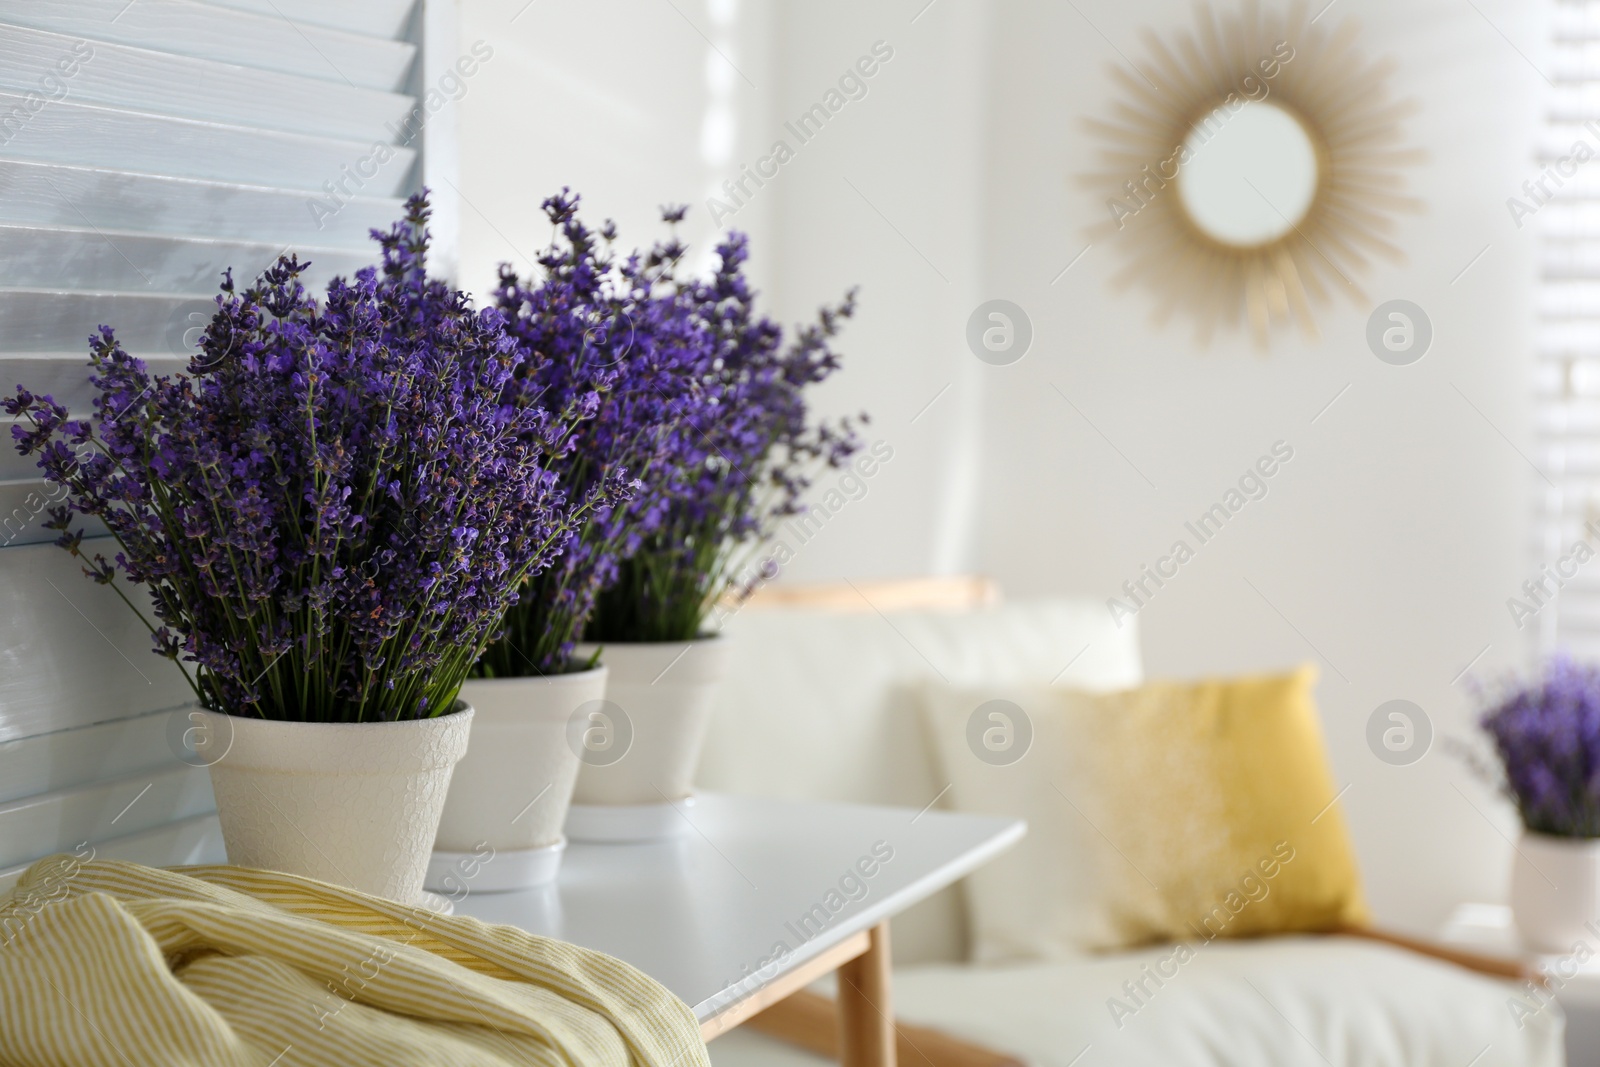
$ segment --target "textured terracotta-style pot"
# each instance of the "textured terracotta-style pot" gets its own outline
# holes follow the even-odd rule
[[[562,831],[581,762],[569,741],[569,726],[587,705],[598,703],[604,696],[608,671],[601,667],[585,671],[538,677],[468,680],[460,693],[475,709],[469,750],[452,779],[425,885],[431,890],[453,896],[467,892],[508,890],[548,883],[556,878],[565,841]]]
[[[711,716],[716,688],[726,674],[729,644],[725,638],[714,636],[688,642],[624,643],[579,646],[578,655],[587,657],[597,651],[609,671],[603,716],[578,744],[582,765],[567,822],[567,836],[582,840],[647,840],[680,832],[688,824],[672,808],[692,801],[694,774]]]
[[[195,753],[208,765],[230,864],[281,871],[326,881],[405,903],[423,903],[423,879],[453,770],[466,751],[474,710],[460,700],[449,713],[430,719],[383,723],[309,723],[255,719],[202,711],[194,737]]]

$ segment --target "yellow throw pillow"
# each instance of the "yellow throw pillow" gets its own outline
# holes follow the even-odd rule
[[[996,692],[939,688],[925,693],[928,722],[956,809],[1026,817],[1031,834],[1016,850],[973,876],[966,890],[978,961],[1061,956],[1163,941],[1191,941],[1327,929],[1367,919],[1358,871],[1326,755],[1312,693],[1317,671],[1308,665],[1291,673],[1183,683],[1159,682],[1108,695],[1053,688]]]

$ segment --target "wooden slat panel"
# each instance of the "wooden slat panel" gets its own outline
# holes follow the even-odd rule
[[[172,767],[108,782],[91,783],[0,804],[0,867],[17,866],[62,849],[70,842],[96,841],[147,830],[178,820],[207,814],[215,810],[208,769],[179,763]]]
[[[285,18],[297,24],[313,24],[390,38],[398,38],[407,30],[415,0],[339,0],[333,3],[326,0],[212,0],[216,5]]]
[[[219,823],[215,815],[202,815],[141,832],[90,843],[95,859],[114,859],[154,866],[168,866],[224,863],[226,856]],[[9,892],[29,865],[24,863],[0,870],[0,895]],[[71,852],[80,842],[60,844],[55,851]]]
[[[0,24],[0,87],[24,94],[62,83],[64,99],[235,125],[361,140],[391,142],[414,103],[410,96],[338,82],[334,84],[299,76],[105,42],[88,42],[77,36]],[[60,78],[57,64],[83,57],[70,78]]]
[[[153,654],[149,633],[112,589],[93,583],[81,574],[79,562],[51,544],[0,549],[0,742],[183,706],[194,698],[175,665]],[[111,552],[115,542],[102,538],[85,544],[101,552]],[[141,594],[135,589],[129,593],[139,603]]]
[[[376,245],[368,238],[371,228],[386,229],[404,213],[400,197],[358,197],[346,200],[337,212],[312,211],[313,199],[300,191],[143,174],[113,169],[0,159],[0,222],[81,227],[178,235],[204,234],[214,238],[261,242],[294,241],[367,253],[376,259]]]
[[[11,419],[0,419],[0,485],[17,482],[27,482],[38,479],[37,456],[19,456],[11,440]],[[14,382],[5,382],[5,392],[10,392]],[[1,519],[5,512],[0,512]]]
[[[245,284],[287,251],[293,251],[312,265],[302,279],[308,287],[320,289],[335,275],[349,277],[375,260],[376,247],[360,253],[301,246],[270,245],[208,239],[135,234],[106,230],[0,226],[0,279],[6,288],[96,290],[140,290],[215,296],[224,271],[231,266],[236,280]]]
[[[46,529],[44,525],[49,519],[48,509],[60,503],[64,497],[62,491],[37,475],[37,471],[29,471],[30,476],[0,481],[0,548],[55,543],[60,535],[58,531]],[[98,519],[77,518],[73,529],[82,529],[90,538],[108,535],[109,531]],[[17,456],[12,446],[12,456],[7,458],[8,466],[14,458],[18,466],[36,462],[34,458]]]
[[[64,101],[50,104],[35,113],[0,148],[0,158],[53,162],[68,158],[80,164],[216,181],[252,183],[304,190],[325,197],[324,183],[345,178],[351,195],[394,197],[404,191],[416,153],[410,148],[387,148],[377,153],[372,143],[221,124]],[[0,91],[0,119],[24,102],[22,96]]]
[[[258,14],[187,0],[141,0],[131,5],[125,0],[0,0],[0,21],[67,34],[336,82],[390,91],[401,89],[416,50],[413,44],[310,25],[293,25],[275,13]]]
[[[67,789],[94,781],[125,778],[143,772],[172,769],[181,765],[167,734],[175,716],[181,719],[186,709],[176,709],[23,739],[0,742],[0,803],[48,792]]]
[[[59,534],[55,531],[44,529],[42,524],[49,519],[47,509],[63,499],[62,490],[38,478],[0,482],[0,548],[55,542]],[[105,533],[105,528],[97,522],[84,524],[84,528],[96,534]]]
[[[88,339],[101,323],[115,327],[119,341],[135,356],[188,356],[196,314],[209,315],[214,307],[209,298],[174,294],[125,293],[77,293],[56,291],[0,289],[0,352],[21,352],[83,351],[87,363]]]
[[[415,187],[417,148],[382,149],[414,104],[400,89],[414,80],[419,30],[411,0],[230,0],[213,4],[180,0],[84,0],[0,0],[0,391],[20,381],[82,413],[88,408],[86,338],[101,321],[115,325],[124,344],[160,374],[187,363],[193,336],[212,313],[217,274],[229,264],[246,279],[288,245],[313,262],[310,283],[356,270],[377,258],[367,230],[387,228],[401,213],[400,196]],[[183,765],[171,751],[166,728],[193,698],[177,667],[151,654],[150,634],[115,593],[82,577],[79,562],[52,545],[17,542],[55,534],[36,529],[49,487],[37,479],[34,464],[0,440],[0,806],[0,892],[34,857],[93,841],[97,854],[162,865],[224,859],[206,771]],[[95,54],[67,79],[65,97],[29,112],[26,99],[79,40],[90,40]],[[99,537],[85,548],[111,553],[115,542]]]
[[[16,453],[10,428],[16,420],[0,418],[0,482],[15,482],[39,477],[37,466],[37,457],[25,457]],[[14,380],[3,376],[7,373],[0,368],[0,391],[7,395],[11,395],[14,386],[20,382],[25,384],[25,377]]]

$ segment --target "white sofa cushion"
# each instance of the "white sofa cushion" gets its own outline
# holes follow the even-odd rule
[[[1012,603],[972,612],[900,612],[881,615],[865,604],[860,612],[751,608],[729,619],[722,630],[732,641],[732,666],[720,691],[696,781],[702,789],[793,798],[904,805],[919,809],[931,803],[947,783],[937,779],[918,709],[917,690],[930,680],[955,684],[1054,684],[1106,691],[1137,685],[1142,680],[1136,630],[1130,621],[1116,628],[1101,603],[1081,599]],[[960,903],[948,892],[896,921],[896,957],[906,961],[962,958]]]
[[[1559,1067],[1564,1062],[1562,1018],[1554,1006],[1519,1021],[1508,1007],[1520,995],[1517,987],[1389,946],[1345,938],[1285,937],[1246,942],[1210,942],[1158,987],[1145,974],[1174,951],[1171,946],[1072,961],[993,968],[941,965],[896,969],[894,989],[896,1016],[1017,1056],[1038,1067],[1347,1067]],[[801,1067],[828,1062],[755,1034],[737,1032],[710,1044],[713,1067]],[[1133,1004],[1124,985],[1143,979],[1149,993],[1130,1015],[1107,1007],[1112,998]]]

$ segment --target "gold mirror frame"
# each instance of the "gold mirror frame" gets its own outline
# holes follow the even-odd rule
[[[1401,123],[1416,105],[1395,100],[1388,89],[1393,60],[1368,60],[1357,48],[1358,30],[1349,20],[1330,33],[1298,3],[1284,13],[1264,13],[1253,0],[1233,16],[1219,19],[1205,3],[1197,7],[1195,32],[1180,31],[1167,40],[1148,30],[1143,39],[1150,57],[1131,71],[1114,65],[1111,74],[1123,98],[1113,106],[1114,121],[1087,120],[1090,131],[1102,141],[1099,168],[1082,178],[1103,200],[1108,219],[1089,228],[1089,240],[1118,248],[1126,261],[1111,279],[1121,289],[1137,283],[1155,296],[1155,322],[1164,326],[1175,311],[1194,319],[1197,341],[1207,345],[1220,325],[1234,330],[1246,321],[1257,344],[1266,347],[1275,328],[1296,322],[1309,337],[1317,334],[1312,305],[1327,305],[1339,289],[1359,305],[1368,302],[1355,281],[1377,255],[1399,264],[1405,257],[1391,239],[1398,214],[1421,210],[1421,201],[1401,194],[1405,168],[1426,158],[1422,152],[1404,147]],[[1197,124],[1221,105],[1236,110],[1250,100],[1274,103],[1302,124],[1317,154],[1317,187],[1304,215],[1282,236],[1258,245],[1229,244],[1202,231],[1183,206],[1176,187],[1188,151],[1183,147]]]

